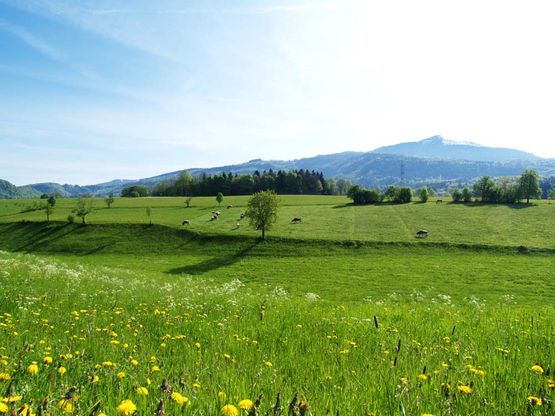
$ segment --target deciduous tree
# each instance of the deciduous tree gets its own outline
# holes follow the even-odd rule
[[[247,208],[245,215],[248,219],[250,225],[256,229],[261,231],[261,236],[264,241],[266,231],[274,224],[277,218],[277,210],[279,202],[277,195],[272,191],[263,191],[256,193],[249,199]]]

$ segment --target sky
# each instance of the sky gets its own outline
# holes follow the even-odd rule
[[[161,1],[141,0],[0,0],[0,177],[17,185],[41,182],[92,184],[117,178],[136,179],[191,167],[205,167],[244,162],[251,159],[291,159],[345,151],[369,151],[384,145],[420,140],[434,135],[491,146],[516,148],[545,157],[555,157],[555,55],[553,51],[555,5],[551,1],[473,0],[459,1],[281,0]]]

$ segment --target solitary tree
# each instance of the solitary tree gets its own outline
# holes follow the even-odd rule
[[[518,181],[520,194],[524,198],[526,198],[526,202],[528,205],[531,198],[539,198],[541,195],[541,189],[539,185],[539,178],[538,173],[534,170],[529,169],[524,171]]]
[[[53,207],[54,207],[56,203],[56,199],[55,196],[50,196],[47,201],[47,203]]]
[[[277,218],[278,197],[272,190],[255,193],[249,200],[245,215],[248,219],[250,225],[256,229],[261,231],[263,241],[265,238],[265,233],[273,224]]]
[[[111,208],[111,204],[114,202],[114,194],[112,193],[110,193],[109,196],[104,199],[104,201],[108,208]]]
[[[185,200],[186,208],[189,208],[190,206],[190,204],[193,198],[192,196],[187,196]]]
[[[92,200],[89,198],[79,198],[77,201],[77,205],[75,209],[73,211],[76,215],[82,219],[82,224],[86,223],[85,217],[91,212],[92,212]]]
[[[50,204],[50,198],[44,207],[47,218],[47,222],[51,221],[50,220],[51,215],[53,214],[54,208],[54,204]]]
[[[219,206],[223,200],[224,196],[223,196],[222,192],[218,192],[217,196],[216,197],[216,201],[218,202]]]

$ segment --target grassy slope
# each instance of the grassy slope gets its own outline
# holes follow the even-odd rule
[[[428,242],[479,244],[555,248],[555,206],[541,201],[537,205],[527,206],[523,204],[514,206],[438,204],[431,202],[424,204],[414,203],[405,205],[351,206],[345,197],[305,196],[282,196],[278,222],[270,234],[274,236],[305,239],[415,242],[414,233],[422,227],[430,232]],[[124,223],[133,224],[148,222],[145,207],[152,207],[152,222],[180,229],[183,218],[191,221],[190,230],[207,234],[255,236],[256,232],[250,229],[244,221],[240,229],[235,229],[240,214],[245,208],[247,197],[226,197],[222,207],[218,207],[213,198],[200,198],[194,198],[192,208],[186,209],[183,198],[159,198],[117,199],[111,209],[107,209],[102,200],[95,200],[96,209],[87,218],[88,222],[96,224]],[[0,222],[29,221],[45,221],[45,214],[41,211],[20,213],[26,206],[30,205],[30,201],[0,201]],[[60,199],[52,219],[64,222],[76,202],[71,199]],[[210,221],[210,212],[218,208],[223,213],[219,221]],[[290,224],[292,217],[302,217],[303,222],[299,224]],[[229,204],[234,205],[230,210],[225,207]]]
[[[494,302],[508,294],[514,295],[519,302],[543,304],[555,300],[555,278],[552,253],[521,254],[515,249],[481,249],[434,246],[418,244],[384,244],[370,243],[354,246],[332,242],[308,242],[276,239],[261,244],[257,239],[232,236],[205,236],[157,225],[80,225],[33,223],[0,224],[0,232],[4,237],[0,242],[0,249],[50,254],[65,257],[64,261],[97,264],[149,273],[154,277],[173,275],[186,275],[223,282],[238,278],[253,288],[266,287],[269,291],[278,286],[297,294],[314,292],[326,299],[340,301],[360,301],[365,298],[382,299],[395,293],[407,298],[417,291],[430,298],[445,294],[459,300],[473,295]]]

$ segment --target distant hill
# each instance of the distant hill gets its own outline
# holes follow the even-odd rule
[[[462,143],[456,144],[439,136],[435,136],[418,142],[406,143],[379,148],[371,152],[345,152],[286,161],[256,159],[240,164],[206,168],[194,168],[188,169],[192,175],[209,174],[228,172],[239,174],[253,173],[255,171],[304,169],[320,171],[328,178],[345,178],[361,185],[370,187],[394,184],[403,184],[414,187],[429,185],[441,191],[453,186],[467,185],[482,175],[489,175],[495,177],[520,175],[522,171],[529,168],[537,170],[542,177],[555,176],[555,159],[543,159],[532,154],[512,149],[486,147],[474,144]],[[9,182],[0,180],[0,198],[14,198],[37,197],[44,193],[72,197],[84,195],[103,196],[113,193],[118,196],[125,186],[136,185],[152,186],[163,181],[173,181],[181,171],[175,171],[152,177],[135,180],[119,179],[103,183],[85,186],[50,183],[42,183],[16,187]]]
[[[505,162],[517,160],[539,160],[541,158],[533,154],[509,148],[497,148],[482,146],[478,144],[469,142],[460,142],[448,140],[440,136],[435,136],[416,142],[408,142],[379,148],[374,150],[374,153],[389,154],[393,154],[412,157],[444,159],[450,160],[487,161],[492,162]]]

